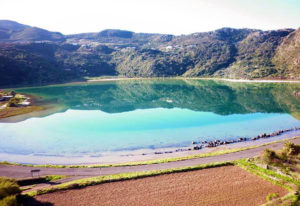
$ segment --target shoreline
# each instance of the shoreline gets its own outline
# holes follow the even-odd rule
[[[290,139],[296,139],[300,138],[300,130],[292,131],[278,135],[278,136],[266,138],[261,138],[257,140],[252,140],[237,142],[230,144],[222,145],[215,147],[205,147],[201,149],[197,150],[187,149],[192,147],[180,148],[176,147],[176,148],[147,149],[143,149],[131,151],[111,152],[104,153],[100,156],[95,155],[75,156],[67,156],[41,155],[27,154],[29,155],[16,154],[0,153],[0,161],[14,164],[14,163],[26,165],[57,165],[72,166],[76,165],[81,166],[104,165],[109,165],[128,164],[151,161],[152,161],[154,165],[156,161],[161,161],[174,158],[183,158],[191,156],[199,155],[203,155],[211,153],[221,153],[225,151],[232,153],[227,151],[235,150],[231,152],[246,150],[254,147],[258,147],[262,146],[266,144],[270,144],[275,143],[279,141],[287,141]]]
[[[36,84],[28,85],[16,85],[16,87],[8,86],[1,86],[0,89],[7,90],[25,88],[34,88],[39,87],[56,86],[65,85],[80,84],[84,83],[101,82],[113,81],[134,80],[156,80],[154,79],[161,80],[193,80],[211,80],[222,81],[248,83],[300,83],[300,79],[247,79],[234,79],[230,78],[210,77],[176,77],[178,76],[170,77],[126,77],[112,76],[110,77],[90,79],[86,79],[85,81],[80,80],[76,81],[76,80],[68,82],[56,83],[52,83],[40,85],[34,85]]]
[[[24,121],[31,118],[40,118],[56,113],[64,112],[67,109],[63,106],[58,106],[54,104],[44,104],[43,106],[39,106],[43,108],[40,110],[34,110],[29,112],[16,115],[3,118],[0,118],[0,123],[16,123]]]
[[[239,79],[221,78],[201,77],[149,77],[151,78],[145,77],[135,77],[131,78],[125,77],[118,77],[114,78],[108,78],[90,79],[86,81],[89,82],[101,82],[114,81],[133,80],[145,80],[164,79],[173,79],[178,80],[185,79],[190,80],[188,79],[197,80],[208,80],[225,81],[232,82],[251,83],[300,83],[300,80],[288,79],[284,80],[280,79]],[[76,83],[85,83],[83,82],[73,82]]]
[[[2,111],[0,109],[0,123],[15,123],[20,122],[33,117],[43,117],[51,114],[55,112],[59,112],[64,110],[63,106],[58,105],[40,101],[41,97],[29,94],[23,93],[19,93],[29,98],[31,100],[31,104],[28,106],[17,107],[5,108],[6,109],[8,114],[4,115],[1,115],[1,112],[3,113],[3,109]]]
[[[16,96],[19,95],[19,97],[12,96],[12,98],[22,99],[24,103],[25,101],[30,104],[21,105],[22,102],[17,105],[10,107],[12,106],[7,106],[9,102],[10,99],[2,101],[3,102],[1,107],[0,108],[0,122],[5,122],[6,119],[9,119],[13,117],[16,117],[32,113],[42,111],[46,109],[44,105],[40,105],[37,103],[38,97],[32,95],[19,93],[16,93]]]
[[[247,79],[234,79],[220,78],[222,79],[214,78],[206,78],[208,79],[224,81],[233,82],[250,83],[300,83],[300,80],[279,80],[273,79],[275,80],[269,79],[256,79],[258,80],[252,79],[253,80]]]

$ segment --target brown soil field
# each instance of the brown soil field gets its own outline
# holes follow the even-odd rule
[[[103,184],[88,187],[80,189],[75,189],[46,194],[35,197],[36,203],[31,202],[24,205],[34,205],[40,202],[47,202],[49,204],[69,206],[84,205],[96,206],[103,205],[119,205],[126,206],[137,205],[142,206],[151,205],[209,205],[252,206],[262,204],[266,202],[266,196],[270,193],[277,193],[281,196],[288,194],[286,190],[260,178],[236,166],[225,166],[221,167],[178,173],[156,176],[133,180],[122,181]]]

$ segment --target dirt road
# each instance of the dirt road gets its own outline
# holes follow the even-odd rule
[[[160,164],[143,165],[135,166],[110,167],[106,168],[42,168],[22,166],[6,165],[0,165],[0,176],[3,176],[15,178],[25,178],[31,176],[30,170],[35,169],[40,169],[40,175],[51,175],[55,174],[60,175],[68,175],[72,176],[72,179],[80,179],[86,177],[114,174],[131,172],[144,171],[149,171],[153,170],[175,168],[203,164],[216,162],[231,161],[243,158],[247,158],[256,156],[266,148],[276,149],[281,149],[285,142],[280,142],[269,145],[243,151],[216,156],[200,158],[193,159],[181,161],[164,163]],[[300,144],[300,138],[290,140],[295,143]]]

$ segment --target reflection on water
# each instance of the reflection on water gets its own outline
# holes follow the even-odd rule
[[[277,130],[300,126],[300,99],[293,95],[296,91],[300,91],[300,84],[293,84],[231,83],[207,80],[141,80],[139,81],[124,81],[54,86],[18,89],[17,92],[26,93],[42,97],[41,101],[57,105],[64,109],[59,113],[40,118],[32,118],[16,123],[0,123],[0,136],[3,141],[0,146],[0,152],[7,153],[62,155],[69,155],[96,154],[107,151],[131,150],[145,148],[154,148],[190,145],[191,141],[218,139],[227,139],[239,137],[250,137],[265,132],[269,133]]]
[[[207,80],[139,80],[135,81],[122,81],[84,84],[80,84],[67,86],[56,86],[35,88],[23,89],[17,91],[44,97],[45,101],[53,102],[57,104],[63,104],[67,109],[86,110],[100,110],[109,113],[116,113],[128,111],[132,111],[136,109],[160,108],[183,108],[195,111],[205,111],[223,115],[234,114],[242,114],[259,112],[264,113],[286,113],[299,115],[300,109],[300,98],[294,95],[294,91],[300,91],[300,84],[258,83],[235,83]]]

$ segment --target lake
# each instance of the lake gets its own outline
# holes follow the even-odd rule
[[[15,154],[45,156],[100,156],[106,152],[133,151],[135,150],[190,146],[192,141],[219,140],[229,140],[241,137],[252,137],[257,135],[300,126],[300,98],[294,95],[294,91],[300,91],[300,84],[284,83],[237,83],[208,80],[169,80],[158,80],[128,80],[48,86],[16,89],[17,92],[24,93],[40,97],[37,103],[55,106],[55,110],[48,114],[30,118],[23,121],[11,123],[0,123],[0,154]],[[27,162],[23,158],[18,162]]]

